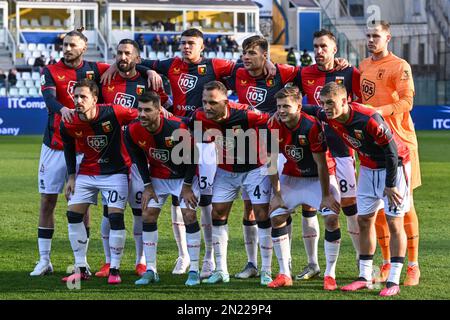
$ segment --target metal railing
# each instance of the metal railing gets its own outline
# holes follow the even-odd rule
[[[5,28],[4,31],[6,35],[6,45],[9,51],[11,51],[13,63],[14,65],[16,61],[16,44],[14,38],[9,30],[10,29]]]
[[[98,49],[102,52],[104,61],[106,63],[108,60],[108,46],[106,41],[103,36],[99,30],[100,29],[96,29],[96,43],[98,47]]]

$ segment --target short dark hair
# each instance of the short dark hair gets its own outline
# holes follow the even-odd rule
[[[227,96],[227,89],[223,83],[219,81],[211,81],[204,85],[203,89],[207,91],[218,90]]]
[[[185,36],[188,37],[193,37],[202,38],[200,39],[204,40],[204,36],[202,32],[199,30],[195,28],[190,28],[192,29],[188,29],[182,32],[181,37]]]
[[[94,96],[98,97],[99,93],[99,89],[96,83],[93,81],[86,78],[75,83],[74,88],[73,86],[73,90],[74,92],[76,88],[83,87],[87,87]]]
[[[118,43],[117,47],[117,49],[119,45],[124,44],[131,44],[135,49],[138,55],[140,54],[140,51],[138,43],[134,40],[130,39],[123,39]]]
[[[337,41],[335,35],[329,30],[325,29],[321,29],[321,30],[315,32],[313,36],[313,38],[319,38],[325,36],[327,36],[337,44]]]
[[[347,95],[346,87],[342,84],[339,84],[335,82],[331,81],[332,82],[329,82],[321,89],[320,94],[322,96],[330,95],[335,96],[339,94]]]
[[[258,46],[265,52],[269,51],[268,50],[268,42],[264,37],[259,35],[255,35],[245,39],[243,42],[242,46],[243,50],[247,50],[256,46]]]
[[[148,90],[150,91],[146,91],[141,95],[139,96],[138,101],[143,103],[147,103],[151,102],[153,105],[158,107],[159,108],[161,104],[161,100],[159,94],[158,94],[154,91]]]
[[[294,100],[300,103],[302,102],[302,95],[298,87],[294,86],[290,86],[292,87],[285,87],[278,91],[275,95],[275,99],[279,99],[288,98],[292,97]]]
[[[370,23],[371,27],[376,27],[381,26],[382,30],[386,31],[390,33],[391,31],[390,27],[391,27],[390,23],[386,20],[371,20]]]
[[[80,27],[80,28],[71,31],[65,34],[64,38],[70,36],[76,36],[83,40],[86,44],[88,42],[88,38],[82,33],[84,31],[84,27]]]

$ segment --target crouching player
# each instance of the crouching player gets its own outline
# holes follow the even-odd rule
[[[357,151],[361,164],[357,190],[358,221],[360,229],[360,245],[359,278],[354,282],[341,288],[345,291],[353,291],[372,287],[372,273],[373,257],[376,247],[376,235],[375,228],[376,212],[383,207],[388,218],[388,224],[391,235],[390,244],[391,268],[385,288],[380,292],[380,296],[392,296],[398,294],[400,290],[399,285],[400,277],[406,252],[406,235],[403,226],[403,219],[410,206],[409,180],[410,170],[409,151],[407,147],[390,129],[382,117],[374,110],[355,103],[348,103],[345,87],[331,81],[322,88],[320,95],[322,109],[318,107],[311,107],[313,111],[322,121],[326,121],[348,146]]]
[[[341,235],[339,226],[338,215],[340,208],[339,202],[340,198],[336,179],[334,175],[329,175],[326,156],[327,146],[321,124],[313,117],[301,112],[301,106],[302,96],[297,87],[282,88],[275,96],[277,103],[277,111],[280,120],[268,124],[271,131],[278,130],[279,140],[279,149],[287,159],[281,175],[275,174],[270,176],[274,192],[271,202],[271,208],[272,238],[274,250],[280,266],[280,274],[267,287],[274,288],[292,285],[292,281],[290,268],[291,254],[290,241],[288,235],[287,222],[295,208],[303,204],[320,209],[325,221],[325,242],[326,270],[324,280],[324,290],[335,290],[337,287],[335,279],[335,269],[339,252]],[[276,169],[278,166],[271,165]]]
[[[131,155],[138,168],[144,184],[142,199],[143,233],[142,232],[144,253],[146,258],[147,270],[135,284],[142,285],[159,282],[156,263],[158,239],[157,221],[162,208],[169,195],[180,197],[184,186],[190,186],[185,195],[189,200],[188,205],[183,200],[180,204],[186,229],[187,245],[190,262],[190,269],[186,283],[187,287],[200,284],[199,265],[201,238],[200,228],[195,211],[199,196],[198,179],[194,178],[196,166],[186,165],[189,158],[183,153],[177,153],[174,149],[180,144],[187,146],[187,150],[191,151],[191,137],[186,125],[178,117],[164,118],[160,111],[160,96],[154,92],[147,91],[139,97],[138,109],[139,115],[139,121],[129,125],[125,132],[125,141]],[[183,140],[175,142],[175,135],[181,135]]]
[[[128,181],[127,176],[131,162],[125,147],[122,143],[122,126],[128,124],[137,117],[137,110],[125,108],[118,105],[97,105],[99,89],[94,82],[84,79],[74,84],[74,98],[76,113],[72,123],[61,122],[61,134],[64,146],[64,153],[69,175],[65,193],[68,203],[68,209],[67,213],[69,238],[75,258],[75,273],[62,279],[64,282],[88,279],[86,256],[87,235],[83,223],[83,217],[91,204],[97,204],[97,197],[100,190],[104,201],[107,205],[110,225],[109,243],[111,252],[111,265],[108,280],[108,284],[117,284],[121,282],[119,270],[125,244],[126,234],[123,215],[128,194]],[[76,158],[75,147],[76,143],[80,146],[80,150],[84,155],[77,177],[75,175]]]

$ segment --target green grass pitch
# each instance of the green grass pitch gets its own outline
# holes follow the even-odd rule
[[[171,227],[169,206],[165,206],[159,220],[158,268],[161,279],[159,284],[138,288],[133,284],[137,278],[134,274],[134,241],[132,237],[132,216],[130,208],[126,212],[127,239],[122,266],[122,284],[115,286],[108,285],[105,279],[94,278],[87,282],[81,282],[81,290],[69,290],[60,280],[73,258],[67,234],[66,203],[62,195],[56,209],[56,225],[52,248],[52,260],[56,273],[47,277],[31,278],[29,274],[38,258],[37,245],[37,227],[39,207],[39,195],[37,191],[37,174],[41,140],[40,136],[24,136],[20,137],[0,137],[0,299],[152,299],[182,300],[191,299],[246,299],[265,300],[298,299],[304,300],[315,299],[345,299],[366,300],[379,299],[377,290],[352,293],[322,291],[322,278],[303,282],[295,281],[294,286],[276,291],[259,286],[258,279],[244,280],[231,279],[230,283],[211,286],[203,285],[193,288],[185,288],[186,275],[174,277],[171,273],[177,253]],[[422,275],[419,287],[402,288],[401,294],[393,299],[450,299],[450,287],[446,284],[450,276],[450,170],[450,132],[425,132],[418,132],[423,185],[415,194],[415,201],[420,223],[420,262]],[[241,223],[242,219],[242,200],[235,203],[229,222],[230,237],[228,255],[230,275],[239,272],[246,262]],[[345,217],[341,215],[341,226],[343,237],[337,268],[337,281],[339,286],[347,284],[357,276],[355,257],[350,239],[346,232]],[[101,208],[93,206],[88,260],[94,272],[100,266],[103,256],[100,232]],[[305,255],[300,233],[301,229],[300,215],[295,215],[293,221],[293,273],[297,274],[305,264]],[[320,267],[325,270],[323,248],[323,223],[319,222],[322,228],[319,251]],[[379,249],[376,251],[375,264],[379,264],[381,260]],[[273,273],[279,271],[274,254]],[[404,268],[402,279],[406,276]]]

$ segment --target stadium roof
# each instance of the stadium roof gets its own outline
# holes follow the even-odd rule
[[[200,5],[221,6],[219,5],[226,6],[257,6],[252,0],[124,0],[107,0],[107,2],[112,3],[134,3],[141,4],[139,3],[148,4],[173,5],[181,5],[179,6],[188,5]]]
[[[320,7],[316,1],[314,0],[290,0],[291,3],[298,7],[309,7],[316,8]]]

